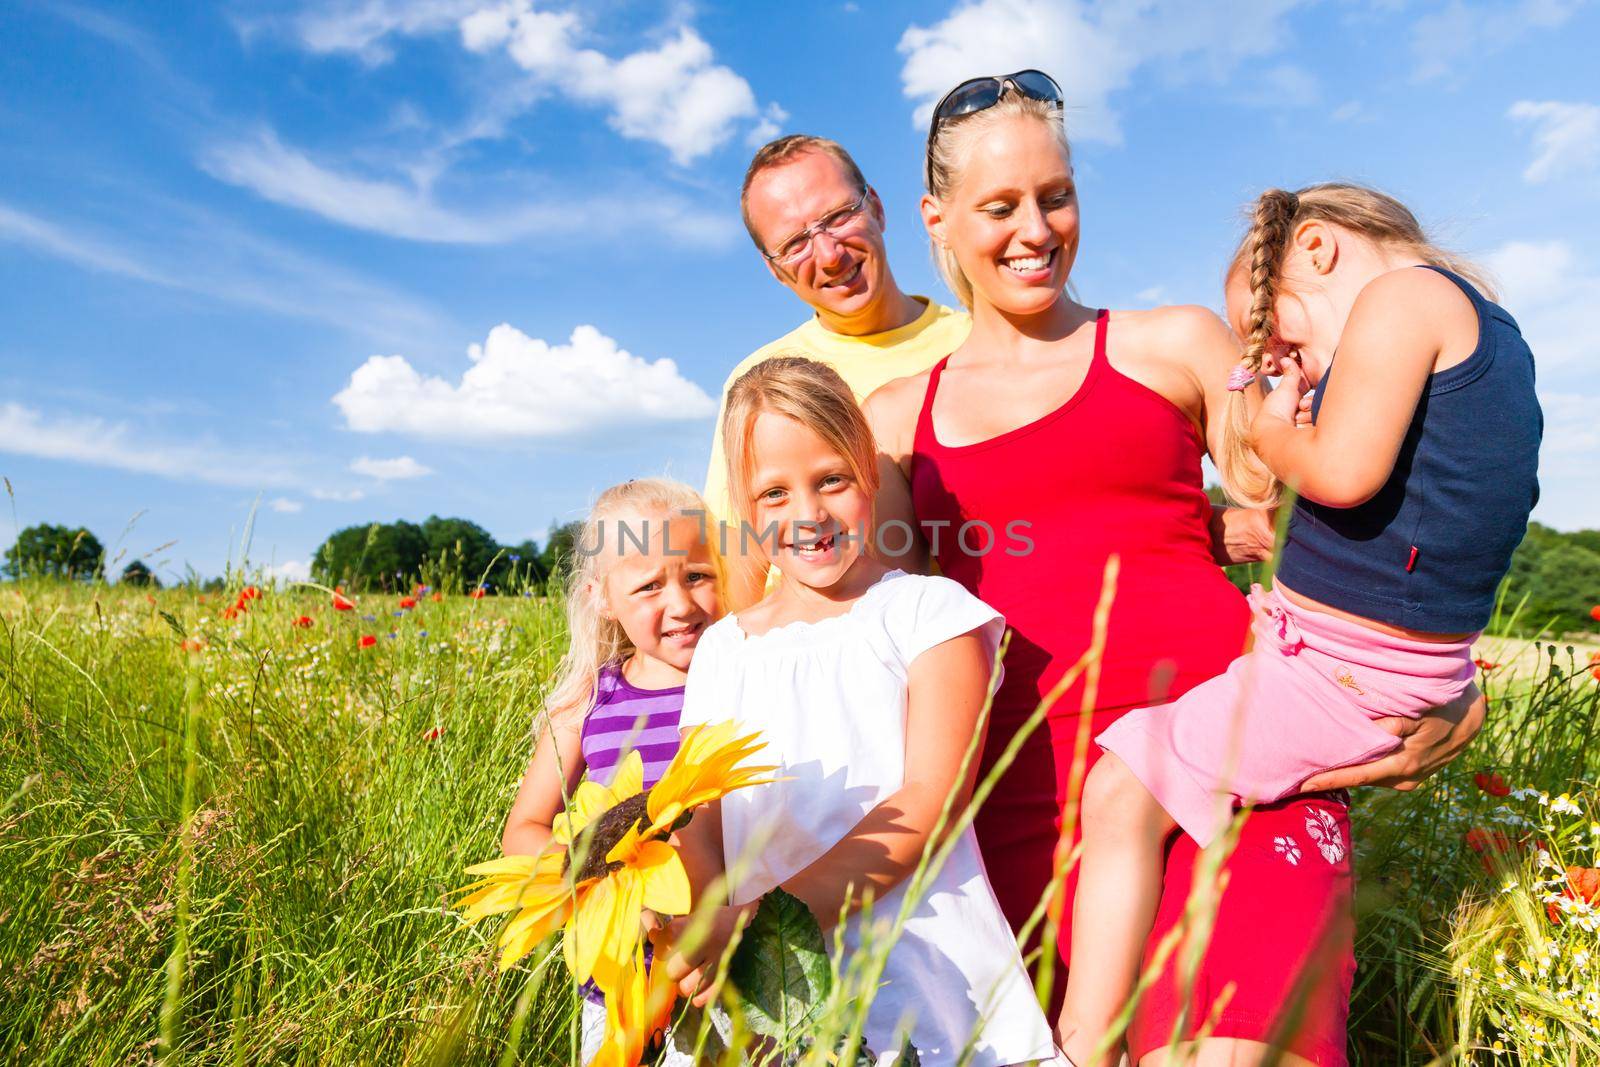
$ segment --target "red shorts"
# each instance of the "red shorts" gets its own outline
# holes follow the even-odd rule
[[[1183,1037],[1191,1037],[1202,1028],[1225,991],[1232,990],[1210,1031],[1212,1036],[1270,1043],[1322,1067],[1346,1067],[1346,1030],[1355,965],[1351,841],[1347,804],[1325,793],[1260,806],[1247,818],[1237,848],[1224,867],[1227,877],[1208,947],[1192,985]],[[1150,1051],[1167,1046],[1179,1014],[1183,947],[1179,947],[1141,1001],[1129,1030],[1128,1045],[1135,1062]],[[1168,846],[1164,891],[1149,946],[1155,946],[1182,917],[1200,851],[1191,838],[1177,833]]]
[[[1321,794],[1260,806],[1246,819],[1239,844],[1225,866],[1229,878],[1220,899],[1210,943],[1193,981],[1185,1037],[1204,1027],[1220,994],[1232,984],[1228,1001],[1215,1016],[1212,1036],[1274,1043],[1322,1067],[1345,1067],[1349,997],[1354,974],[1353,879],[1347,806],[1341,798]],[[1019,928],[1033,910],[1050,881],[1076,726],[1074,716],[1061,716],[1033,735],[978,813],[975,824],[990,880],[1014,930]],[[1129,1048],[1135,1059],[1167,1044],[1180,1012],[1179,951],[1142,999],[1129,1032]],[[1149,944],[1154,947],[1182,917],[1199,851],[1191,838],[1176,833],[1167,848],[1163,895]],[[1094,711],[1090,729],[1098,733],[1128,710],[1122,707]],[[1068,923],[1076,888],[1076,866],[1065,882]],[[1069,967],[1070,929],[1062,928],[1059,945]],[[1053,988],[1053,1010],[1058,1010],[1064,985],[1059,972]],[[1090,764],[1100,753],[1091,741],[1088,752]]]

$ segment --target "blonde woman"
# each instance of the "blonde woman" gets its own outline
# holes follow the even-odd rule
[[[929,138],[923,215],[940,268],[974,318],[969,339],[927,373],[886,385],[866,405],[891,472],[879,500],[879,520],[906,517],[925,531],[941,570],[1002,612],[1013,630],[981,773],[1088,646],[1105,564],[1115,554],[1121,565],[1087,729],[1095,737],[1129,710],[1176,697],[1225,669],[1244,647],[1250,610],[1212,559],[1201,460],[1217,456],[1225,485],[1236,490],[1262,478],[1258,459],[1226,453],[1222,436],[1229,399],[1237,395],[1251,416],[1262,402],[1258,386],[1240,395],[1226,389],[1241,350],[1222,320],[1198,306],[1115,313],[1079,302],[1064,292],[1080,245],[1078,188],[1055,82],[1038,71],[963,82],[936,107]],[[1343,1064],[1349,989],[1354,970],[1348,816],[1344,797],[1323,793],[1260,807],[1245,825],[1194,990],[1181,989],[1171,966],[1141,998],[1126,1044],[1135,1063],[1160,1064],[1174,1026],[1213,1026],[1198,1054],[1200,1064],[1248,1064],[1268,1059],[1277,1040],[1285,1063]],[[1062,822],[1099,750],[1091,743],[1081,765],[1074,760],[1085,696],[1083,679],[1063,693],[990,798],[976,825],[984,859],[1014,928],[1022,928],[1059,869]],[[1449,714],[1405,721],[1419,735],[1385,765],[1351,773],[1348,782],[1421,776],[1443,764],[1465,745],[1481,721],[1482,705],[1463,700]],[[1181,920],[1198,851],[1192,838],[1169,838],[1151,945]],[[1060,948],[1069,965],[1073,925],[1102,917],[1070,914],[1076,870],[1065,885]],[[1291,1011],[1298,1024],[1280,1040],[1277,1025]]]

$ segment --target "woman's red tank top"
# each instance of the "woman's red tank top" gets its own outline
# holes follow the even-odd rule
[[[1221,672],[1243,650],[1249,619],[1246,602],[1213,560],[1209,527],[1211,508],[1202,481],[1203,442],[1192,422],[1169,400],[1111,368],[1106,357],[1108,311],[1098,313],[1092,364],[1078,392],[1054,411],[1028,424],[975,444],[947,447],[936,439],[931,412],[948,356],[933,368],[916,428],[910,474],[915,513],[927,536],[938,538],[935,554],[940,570],[1003,614],[1013,632],[985,746],[984,771],[1053,685],[1089,646],[1093,614],[1108,556],[1120,555],[1120,576],[1110,617],[1092,730],[1096,733],[1130,708],[1164,701]],[[1047,723],[1051,751],[1031,743],[979,815],[979,835],[994,872],[996,846],[1036,847],[1063,806],[1082,695],[1081,682],[1057,701]],[[1030,907],[996,884],[1007,909]],[[1048,871],[1049,847],[1041,859]]]

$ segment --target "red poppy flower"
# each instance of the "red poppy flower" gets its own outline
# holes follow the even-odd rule
[[[153,605],[157,603],[156,598],[151,594],[146,593],[145,597],[148,602]]]
[[[181,649],[186,652],[197,653],[201,651],[206,647],[206,643],[203,639],[190,637],[183,639],[180,644]]]
[[[1490,772],[1479,772],[1474,775],[1474,781],[1478,788],[1491,796],[1500,797],[1508,796],[1511,791],[1499,774]]]
[[[375,646],[377,643],[377,638],[373,635],[369,634],[365,634],[360,636],[358,643],[359,647],[364,648]]]
[[[1465,843],[1475,852],[1481,854],[1510,852],[1514,846],[1512,839],[1504,831],[1484,829],[1480,827],[1468,831],[1465,835]]]
[[[444,599],[444,595],[440,592],[434,592],[431,596],[431,600],[435,602],[442,602]]]
[[[309,628],[313,626],[314,622],[312,618],[306,615],[302,615],[293,620],[291,625],[297,628]]]
[[[1590,611],[1591,617],[1600,622],[1600,603],[1591,607]]]
[[[1500,664],[1479,657],[1474,659],[1474,664],[1481,670],[1485,672],[1489,672],[1497,669]]]
[[[1484,870],[1490,874],[1496,874],[1508,861],[1504,858],[1517,851],[1517,844],[1505,831],[1474,828],[1466,833],[1465,842],[1470,849],[1477,854]]]
[[[261,592],[258,587],[250,585],[243,588],[239,594],[239,598],[242,602],[261,598]]]
[[[1569,899],[1578,900],[1591,905],[1600,905],[1600,868],[1584,868],[1570,866],[1566,868],[1567,885],[1563,890],[1563,896]],[[1561,914],[1560,906],[1554,902],[1546,902],[1547,915],[1552,923],[1559,923]]]
[[[236,606],[230,606],[222,610],[222,617],[226,620],[232,620],[237,618],[240,613],[240,609]]]
[[[414,609],[417,605],[417,600],[411,596],[405,596],[400,598],[399,605],[402,609]]]
[[[472,591],[471,596],[474,599],[482,599],[486,594],[486,590],[480,586]]]
[[[444,726],[436,726],[422,734],[424,740],[430,742],[438,740],[444,731]]]
[[[340,592],[336,591],[332,599],[332,605],[335,610],[340,611],[349,611],[355,609],[355,603]]]

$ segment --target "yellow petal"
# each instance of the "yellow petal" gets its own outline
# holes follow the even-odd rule
[[[509,855],[470,866],[465,869],[466,874],[478,876],[498,877],[519,875],[525,877],[532,875],[537,863],[537,857],[528,855]]]
[[[609,788],[592,780],[585,780],[579,784],[571,799],[570,815],[573,833],[580,832],[597,817],[616,804],[617,798]]]
[[[642,758],[638,750],[629,752],[620,763],[610,783],[610,790],[618,803],[643,791],[644,769]]]
[[[689,879],[677,851],[668,843],[657,841],[647,841],[641,847],[634,865],[638,871],[642,887],[642,901],[645,908],[666,915],[686,915],[691,909],[691,893]]]
[[[474,923],[489,915],[498,914],[516,909],[524,887],[515,883],[506,884],[502,883],[485,887],[457,901],[454,906],[462,910],[467,923]]]
[[[568,926],[565,946],[569,968],[575,981],[582,983],[593,977],[595,964],[606,943],[607,928],[613,923],[616,904],[617,887],[615,877],[598,879],[580,901]]]

